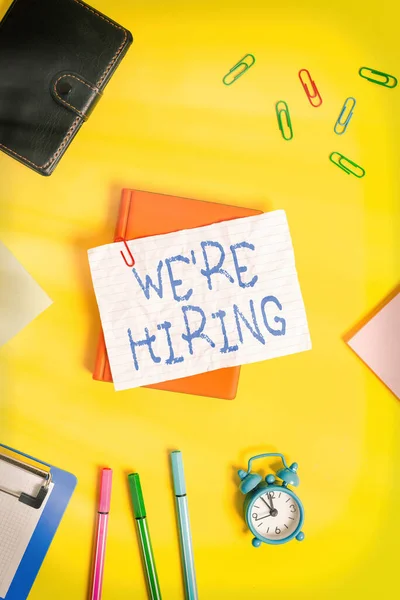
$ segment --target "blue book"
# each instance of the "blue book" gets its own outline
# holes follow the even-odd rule
[[[77,483],[76,476],[0,444],[0,600],[26,600]]]

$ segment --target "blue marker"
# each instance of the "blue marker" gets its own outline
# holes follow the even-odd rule
[[[185,588],[185,596],[187,600],[197,600],[198,596],[192,543],[185,481],[182,456],[181,451],[173,451],[171,455],[172,471],[176,504],[177,515],[179,526],[179,532]]]

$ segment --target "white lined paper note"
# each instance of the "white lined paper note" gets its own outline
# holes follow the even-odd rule
[[[306,316],[295,266],[294,254],[289,230],[284,210],[228,221],[204,227],[134,240],[127,243],[136,262],[133,268],[128,268],[119,252],[128,253],[123,242],[110,244],[89,250],[88,254],[94,287],[100,313],[115,389],[121,390],[192,375],[202,372],[264,360],[310,349],[311,345]]]
[[[45,507],[54,485],[51,483],[46,497],[39,509],[35,509],[21,502],[15,497],[0,491],[0,599],[5,597]],[[31,495],[36,496],[44,481],[42,477],[4,461],[0,459],[0,487],[19,493],[24,492]]]

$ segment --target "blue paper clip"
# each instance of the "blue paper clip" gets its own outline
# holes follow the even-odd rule
[[[341,111],[334,127],[334,132],[338,135],[342,135],[346,130],[351,119],[353,115],[354,108],[356,104],[356,100],[352,97],[348,97],[345,101]],[[348,114],[343,123],[341,120],[348,107],[349,101],[352,101],[352,105]]]
[[[236,81],[240,77],[252,66],[253,66],[256,60],[252,54],[247,54],[234,65],[230,70],[223,78],[222,82],[226,85],[230,85]],[[232,81],[227,81],[228,77],[232,77]],[[244,69],[239,70],[241,66]],[[235,74],[236,69],[239,71]]]
[[[365,170],[361,167],[340,153],[335,151],[330,154],[329,158],[331,162],[343,170],[346,174],[352,174],[358,178],[362,178],[365,174]],[[349,167],[345,165],[344,161],[355,168],[353,169]]]

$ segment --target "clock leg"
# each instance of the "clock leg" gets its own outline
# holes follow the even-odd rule
[[[258,548],[261,546],[262,542],[257,538],[253,538],[252,543],[253,547]]]
[[[299,532],[296,537],[296,540],[301,541],[303,541],[305,537],[305,534],[303,532]]]

